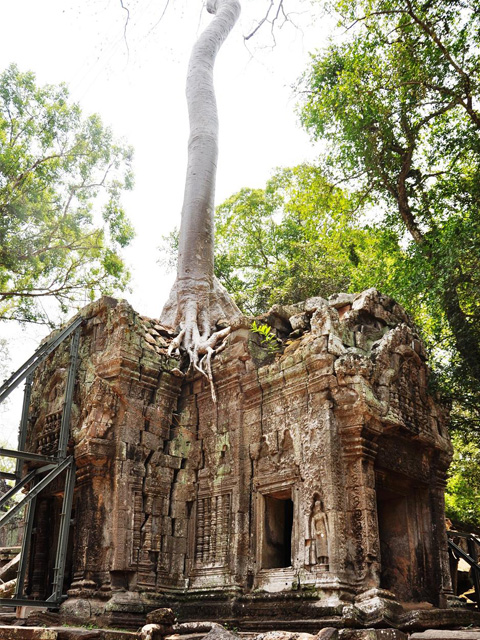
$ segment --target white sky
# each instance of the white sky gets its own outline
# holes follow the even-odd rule
[[[128,52],[123,35],[126,12],[122,10],[120,0],[17,0],[2,3],[2,37],[0,41],[0,70],[14,61],[22,71],[33,70],[40,84],[67,82],[74,100],[80,102],[85,113],[95,112],[135,149],[135,189],[123,200],[138,236],[125,255],[133,273],[132,292],[124,295],[142,315],[158,317],[174,279],[157,264],[160,238],[179,225],[185,175],[188,127],[184,89],[186,70],[191,47],[201,28],[210,18],[202,8],[202,0],[170,0],[162,20],[166,0],[124,0],[124,5],[130,8],[130,20],[127,26]],[[324,18],[313,22],[309,0],[285,0],[286,7],[298,12],[293,18],[302,28],[296,29],[288,24],[276,32],[277,46],[272,48],[267,25],[251,42],[251,53],[245,46],[242,35],[249,32],[253,18],[264,14],[271,0],[244,0],[242,17],[217,57],[215,76],[220,124],[220,152],[216,197],[217,204],[243,187],[262,187],[276,166],[292,166],[316,156],[305,132],[300,130],[294,113],[295,101],[291,87],[306,67],[309,52],[323,44],[329,30]],[[46,332],[38,329],[21,330],[17,327],[0,325],[0,336],[8,337],[12,359],[9,369],[14,370],[30,355]],[[11,417],[12,411],[0,416],[0,437],[11,439],[12,425],[19,422],[18,400],[12,402],[17,415]]]

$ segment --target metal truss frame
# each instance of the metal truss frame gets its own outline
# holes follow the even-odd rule
[[[472,534],[466,534],[451,530],[447,531],[449,552],[457,560],[462,559],[470,565],[471,569],[471,575],[475,592],[476,608],[480,608],[480,570],[479,557],[480,539],[476,536]],[[453,539],[463,538],[467,540],[468,553],[465,552]]]
[[[73,456],[66,456],[70,430],[70,420],[78,362],[78,352],[81,328],[85,318],[79,317],[50,340],[38,348],[35,352],[0,388],[0,403],[4,401],[17,386],[25,379],[25,386],[22,413],[19,430],[18,450],[0,448],[0,456],[17,459],[15,473],[0,473],[0,477],[15,480],[15,484],[0,500],[0,509],[21,490],[30,486],[24,497],[0,518],[0,527],[9,523],[22,508],[26,507],[24,536],[21,551],[14,598],[0,598],[0,606],[58,607],[65,598],[63,590],[69,530],[71,519],[76,467]],[[25,451],[29,410],[33,379],[35,369],[72,334],[70,349],[70,358],[57,451],[52,457]],[[25,579],[34,521],[37,498],[40,492],[65,472],[65,486],[61,510],[52,588],[52,594],[45,600],[31,600],[24,593]],[[45,463],[22,477],[23,466],[26,461]]]

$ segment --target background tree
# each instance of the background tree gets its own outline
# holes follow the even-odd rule
[[[479,6],[477,0],[444,0],[434,3],[411,0],[376,0],[369,2],[348,1],[335,4],[346,31],[341,42],[332,43],[326,50],[314,56],[309,70],[303,80],[301,117],[304,125],[316,139],[326,140],[329,144],[325,159],[335,179],[350,178],[356,190],[380,204],[384,211],[384,226],[396,232],[409,257],[390,291],[422,322],[430,339],[437,347],[437,370],[443,369],[444,390],[461,403],[456,415],[456,424],[480,425],[480,306],[478,293],[480,281],[480,179],[480,120],[478,96],[480,73],[479,44]]]
[[[319,168],[307,164],[289,169],[278,170],[263,189],[243,189],[218,207],[216,213],[215,255],[215,273],[244,312],[253,315],[262,313],[275,303],[291,304],[315,295],[327,296],[340,291],[359,291],[372,286],[385,290],[392,275],[395,263],[403,259],[395,235],[388,231],[378,230],[362,223],[361,204],[355,197],[348,198],[342,190],[328,182]]]
[[[103,126],[98,116],[83,118],[78,105],[69,103],[66,86],[36,86],[34,73],[21,73],[13,64],[0,77],[0,319],[13,319],[23,321],[48,322],[48,315],[41,302],[54,299],[62,310],[118,288],[124,289],[128,274],[119,252],[134,236],[121,204],[121,193],[132,186],[131,162],[132,149],[115,141],[111,131]]]
[[[446,514],[454,523],[468,527],[473,526],[477,528],[480,526],[480,446],[462,433],[457,432],[452,435],[454,450],[454,457],[449,472],[446,497]]]

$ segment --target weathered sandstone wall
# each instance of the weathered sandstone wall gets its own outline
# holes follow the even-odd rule
[[[125,623],[162,604],[172,603],[181,617],[199,619],[263,620],[266,627],[273,610],[286,620],[336,618],[360,625],[372,620],[402,621],[409,615],[400,603],[424,603],[419,608],[445,608],[451,596],[443,502],[445,475],[451,455],[445,412],[428,391],[428,371],[424,349],[406,314],[394,301],[372,289],[356,296],[343,294],[326,301],[318,297],[290,308],[274,308],[266,318],[283,340],[279,352],[273,352],[244,323],[229,335],[227,348],[215,358],[213,367],[218,403],[213,404],[208,383],[203,377],[184,377],[179,362],[167,356],[169,333],[155,321],[138,316],[127,303],[105,298],[86,308],[70,444],[78,466],[67,585],[69,598],[62,608],[66,617],[96,614]],[[54,354],[38,372],[30,417],[28,447],[33,451],[52,453],[60,422],[68,346]],[[43,598],[52,572],[51,544],[57,522],[61,481],[38,500],[36,533],[28,582],[30,594]]]

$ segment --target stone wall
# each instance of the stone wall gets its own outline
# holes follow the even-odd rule
[[[413,609],[445,608],[451,596],[443,502],[445,475],[451,455],[445,412],[428,392],[428,371],[423,347],[403,310],[391,299],[371,289],[357,296],[341,294],[327,302],[319,297],[289,308],[274,308],[264,320],[274,325],[283,343],[276,354],[244,323],[229,335],[227,348],[215,358],[213,369],[218,402],[213,404],[207,379],[183,375],[178,362],[166,355],[170,333],[154,321],[138,316],[127,303],[104,298],[81,312],[85,316],[70,446],[77,463],[72,550],[67,581],[69,599],[61,606],[65,618],[94,615],[125,624],[140,619],[146,611],[165,604],[173,605],[181,619],[228,619],[247,628],[252,620],[267,627],[273,611],[285,621],[337,619],[359,626],[379,619],[402,625]],[[45,453],[53,449],[58,431],[68,355],[66,346],[46,362],[36,379],[29,425],[28,448]],[[28,589],[33,596],[44,597],[52,571],[51,549],[61,492],[61,482],[40,497]]]

